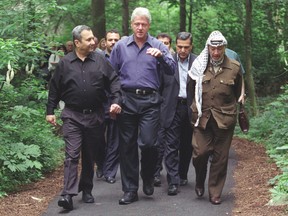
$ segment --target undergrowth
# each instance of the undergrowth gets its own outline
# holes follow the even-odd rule
[[[63,153],[61,150],[63,146],[62,138],[56,135],[53,129],[45,120],[45,105],[47,98],[47,91],[39,80],[31,76],[22,81],[20,86],[16,88],[11,85],[4,85],[0,92],[0,107],[1,111],[0,116],[1,125],[0,132],[0,197],[6,195],[7,193],[17,191],[19,186],[36,180],[42,177],[44,173],[54,170],[63,160]]]
[[[288,205],[288,132],[288,83],[286,85],[282,87],[283,93],[276,97],[273,101],[263,105],[262,110],[259,115],[250,119],[250,131],[246,134],[241,134],[241,133],[238,127],[235,134],[240,137],[245,138],[254,142],[264,144],[266,148],[268,156],[273,159],[282,172],[280,175],[276,176],[268,182],[274,187],[271,190],[272,198],[269,202],[270,205]]]

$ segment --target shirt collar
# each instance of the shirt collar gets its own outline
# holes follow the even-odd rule
[[[177,55],[177,61],[181,63],[182,63],[189,62],[190,58],[191,55],[189,54],[187,58],[182,62],[181,62],[178,54]]]
[[[134,39],[134,34],[130,35],[127,42],[127,46],[133,43],[136,43]],[[148,43],[151,47],[152,45],[152,35],[151,37],[149,33],[147,33],[147,39],[145,43]]]
[[[77,56],[75,51],[72,51],[74,52],[69,52],[71,53],[67,54],[67,58],[69,59],[70,62],[76,61],[74,60],[79,59],[78,56]],[[93,53],[95,52],[92,52],[88,54],[87,58],[89,58],[91,60],[95,61],[93,57]]]

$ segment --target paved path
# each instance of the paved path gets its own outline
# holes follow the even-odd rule
[[[222,204],[216,206],[209,203],[207,189],[202,199],[197,198],[194,191],[195,181],[194,168],[191,164],[188,178],[189,182],[188,185],[180,187],[180,191],[177,196],[167,196],[167,184],[165,178],[165,171],[162,171],[162,177],[161,175],[162,187],[155,187],[154,196],[148,197],[142,193],[142,181],[140,181],[140,187],[138,193],[139,197],[139,201],[128,205],[119,205],[118,202],[122,195],[119,171],[118,173],[115,184],[108,184],[102,179],[94,179],[94,185],[93,194],[95,198],[95,204],[86,204],[81,201],[81,194],[73,198],[74,206],[74,210],[69,212],[64,211],[63,209],[57,206],[58,196],[51,202],[46,212],[42,216],[53,216],[57,215],[78,216],[126,216],[222,216],[231,215],[234,201],[234,197],[232,192],[232,188],[234,184],[233,177],[233,173],[236,163],[236,159],[235,152],[231,148],[228,169],[228,174],[222,197]]]

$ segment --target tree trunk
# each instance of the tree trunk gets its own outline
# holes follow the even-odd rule
[[[193,0],[190,0],[189,9],[189,21],[188,26],[189,24],[188,28],[188,30],[191,34],[192,32],[192,16],[193,12],[192,14],[193,8]]]
[[[252,21],[252,0],[246,0],[246,20],[244,33],[245,41],[246,64],[246,75],[248,94],[249,98],[251,102],[251,112],[253,116],[257,115],[258,113],[257,103],[256,99],[254,81],[251,70],[252,68],[252,49],[251,51],[252,43],[251,25]]]
[[[186,0],[180,0],[180,32],[186,31]]]
[[[122,0],[122,31],[123,35],[124,35],[128,36],[129,34],[129,0]]]
[[[105,8],[105,0],[91,0],[91,6],[92,20],[93,24],[92,29],[95,36],[100,40],[105,37],[106,31],[106,27]]]

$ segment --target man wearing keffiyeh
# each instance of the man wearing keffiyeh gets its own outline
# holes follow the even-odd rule
[[[188,72],[193,81],[189,91],[193,91],[194,99],[191,106],[192,112],[192,122],[194,125],[194,129],[192,141],[193,149],[193,164],[195,168],[196,176],[196,184],[195,191],[198,197],[204,196],[204,185],[206,177],[208,161],[210,155],[212,156],[208,184],[209,199],[212,204],[221,204],[221,196],[227,173],[228,155],[237,119],[237,99],[241,96],[242,76],[240,65],[237,61],[228,58],[225,54],[225,49],[227,45],[227,41],[220,31],[213,31],[207,40],[205,47],[199,56],[196,58]]]

